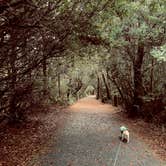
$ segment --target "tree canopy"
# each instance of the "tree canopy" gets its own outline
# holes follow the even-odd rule
[[[5,116],[12,120],[20,119],[27,112],[31,110],[32,106],[43,103],[54,102],[70,102],[70,101],[86,95],[88,91],[98,93],[98,98],[113,100],[117,95],[121,104],[133,115],[139,114],[143,115],[145,111],[145,101],[151,97],[159,97],[163,104],[166,88],[166,84],[165,80],[166,76],[166,43],[166,6],[164,0],[142,0],[138,1],[124,0],[59,0],[7,0],[0,2],[0,96],[0,109],[2,120]],[[165,102],[160,110],[164,109]]]

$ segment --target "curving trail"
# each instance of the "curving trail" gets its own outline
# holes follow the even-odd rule
[[[32,165],[37,165],[37,162],[41,166],[164,166],[164,163],[161,163],[161,161],[155,158],[145,144],[136,139],[132,132],[130,133],[131,137],[129,144],[121,143],[120,148],[119,146],[120,142],[119,138],[119,127],[124,124],[120,121],[116,115],[116,108],[110,105],[101,103],[94,98],[94,95],[86,98],[82,99],[73,105],[69,107],[69,109],[65,116],[65,121],[63,127],[59,129],[55,141],[51,141],[50,150],[46,153],[41,155],[35,159],[32,163]]]

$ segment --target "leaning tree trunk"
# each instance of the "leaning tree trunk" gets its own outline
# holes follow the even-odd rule
[[[61,79],[60,75],[60,71],[58,74],[58,94],[60,99],[61,95],[61,80],[59,79]]]
[[[102,73],[102,77],[106,88],[107,98],[109,101],[111,99],[110,88],[107,80],[104,74],[105,73]]]
[[[131,113],[132,116],[137,116],[139,111],[140,111],[142,103],[142,98],[144,91],[143,92],[142,76],[142,71],[141,73],[142,66],[144,55],[145,54],[144,51],[144,43],[140,42],[138,44],[138,48],[136,57],[133,65],[134,77],[134,90],[133,105]]]
[[[102,89],[101,84],[100,77],[98,75],[97,80],[97,96],[96,97],[97,99],[101,99],[102,97],[102,91],[101,87]]]

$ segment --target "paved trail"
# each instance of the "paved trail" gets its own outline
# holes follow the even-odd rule
[[[164,164],[154,157],[149,151],[147,147],[144,143],[137,140],[131,132],[131,139],[129,144],[121,143],[116,163],[115,162],[116,152],[117,152],[120,141],[118,137],[119,135],[119,129],[120,125],[125,125],[120,122],[116,116],[114,107],[106,104],[102,104],[93,97],[92,97],[85,98],[79,101],[75,104],[69,108],[69,113],[67,113],[65,123],[63,127],[58,132],[58,136],[52,145],[51,150],[46,154],[41,155],[37,159],[41,166],[164,166]]]

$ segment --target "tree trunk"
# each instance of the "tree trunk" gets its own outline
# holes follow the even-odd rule
[[[58,92],[60,98],[61,96],[61,88],[60,77],[60,73],[58,73]]]
[[[102,77],[106,88],[107,98],[109,101],[111,99],[110,88],[108,84],[108,82],[105,77],[104,73],[102,73]]]
[[[117,95],[114,95],[114,106],[117,107],[118,105],[118,100]]]
[[[97,80],[97,94],[96,98],[99,99],[101,99],[102,98],[101,85],[100,79],[98,75]]]
[[[142,98],[144,91],[143,92],[142,77],[142,72],[141,70],[143,61],[144,53],[144,44],[141,42],[139,42],[138,45],[137,55],[136,56],[133,67],[134,75],[134,93],[133,104],[133,108],[131,114],[132,115],[134,116],[138,115],[138,111],[140,110],[142,103]]]
[[[152,65],[151,69],[150,80],[150,91],[152,94],[153,90],[153,86],[154,74],[154,59],[152,57],[151,65]]]

